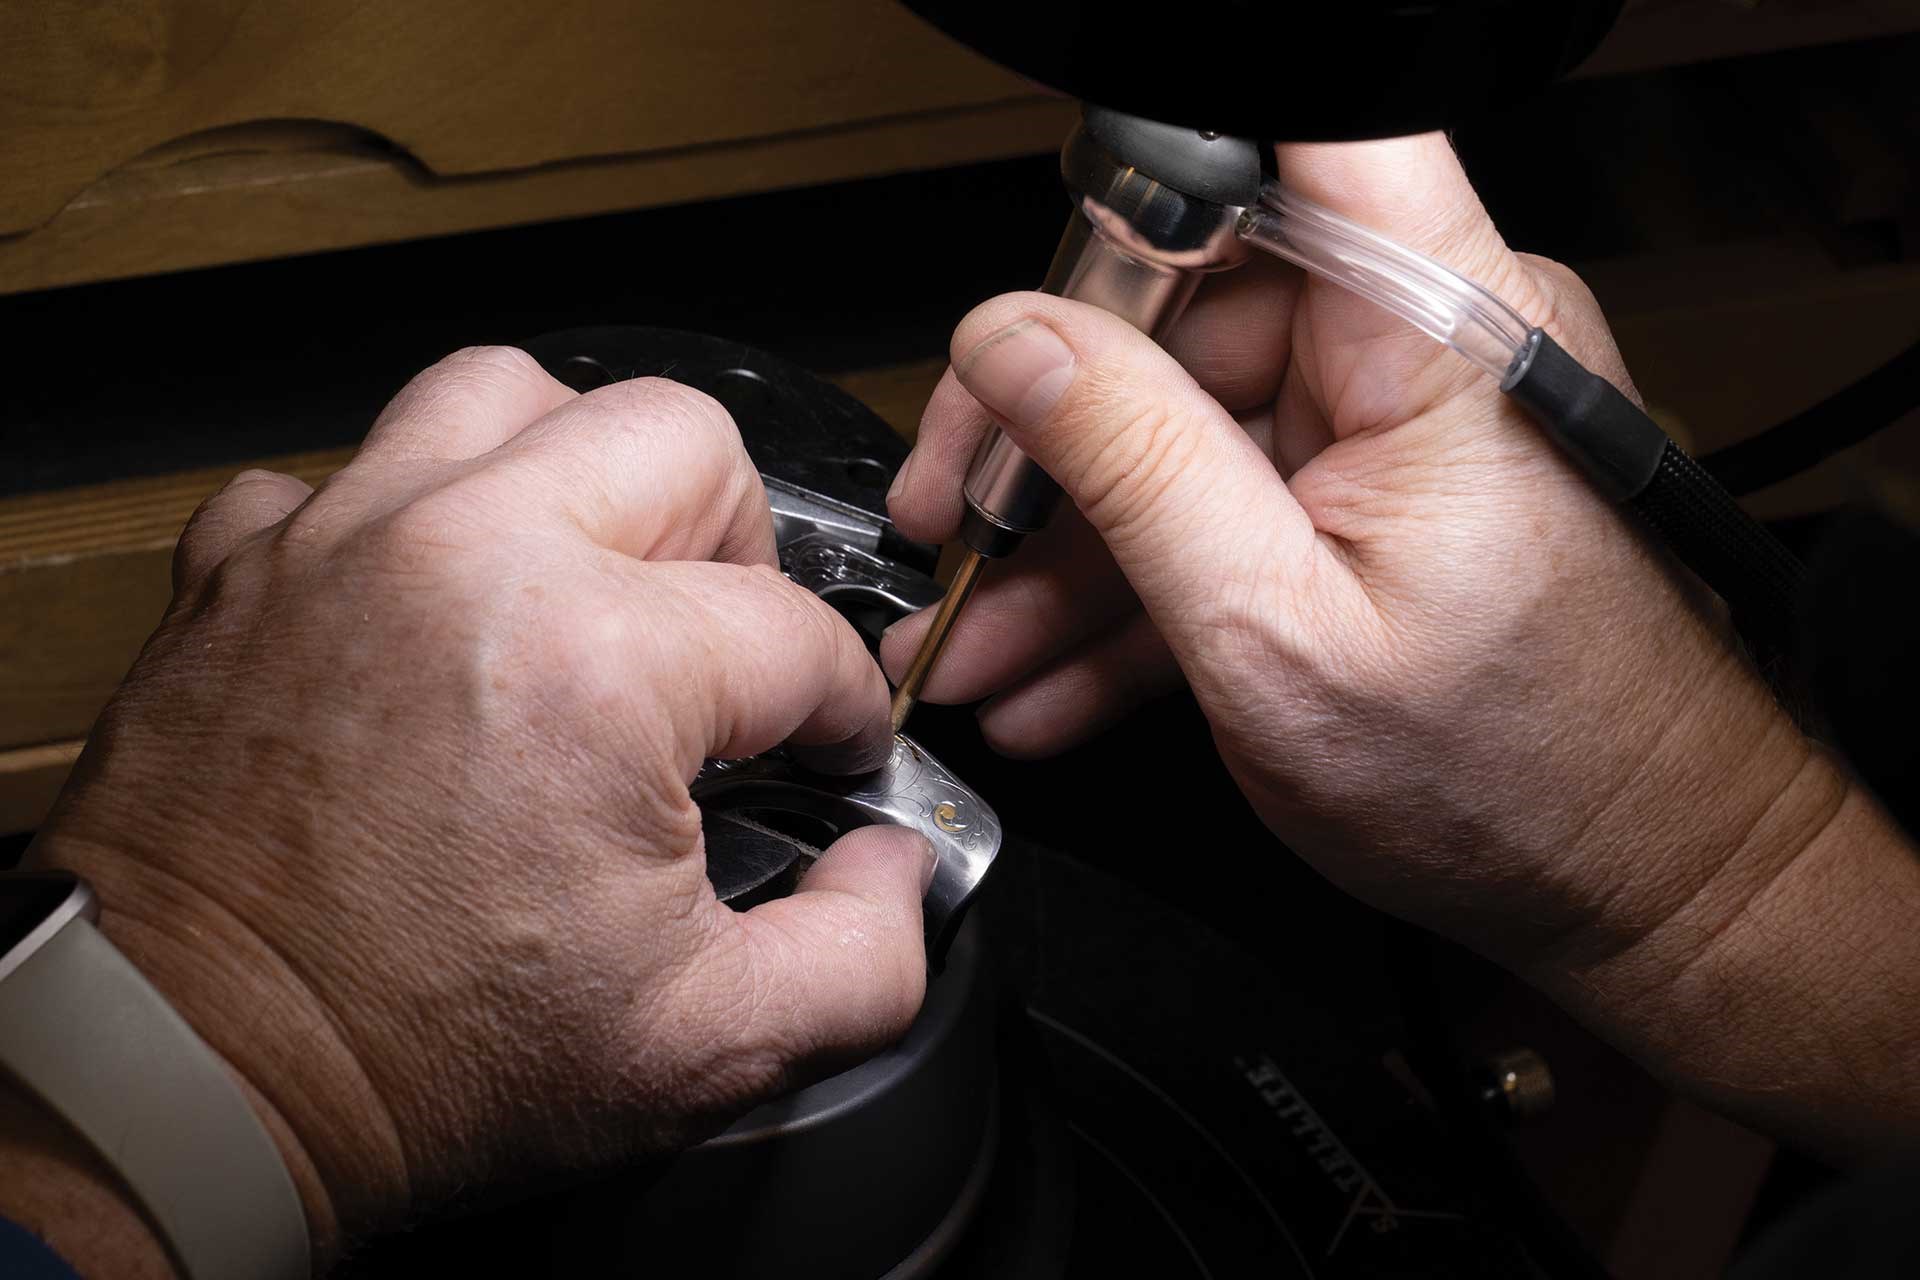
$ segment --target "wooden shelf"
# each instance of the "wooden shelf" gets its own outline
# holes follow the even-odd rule
[[[369,5],[356,0],[136,0],[115,5],[0,6],[0,232],[18,233],[42,226],[94,184],[162,148],[234,129],[325,124],[371,137],[439,179],[499,175],[559,164],[833,133],[886,121],[964,111],[1034,94],[1032,86],[955,43],[890,0],[742,0],[718,5],[681,0],[576,0],[564,5],[529,5],[508,0],[415,0],[403,5]]]
[[[0,294],[642,208],[1052,151],[1070,129],[1077,109],[1067,101],[1030,95],[959,110],[874,121],[817,131],[464,178],[435,177],[408,158],[336,130],[309,127],[240,129],[164,152],[101,178],[42,227],[0,240]]]
[[[953,43],[889,0],[823,0],[803,7],[764,0],[717,6],[588,0],[549,13],[500,0],[367,6],[348,0],[261,0],[218,7],[153,0],[42,19],[31,5],[0,9],[0,294],[587,215],[1051,151],[1070,127],[1075,109]],[[1920,30],[1920,10],[1908,0],[1833,0],[1812,4],[1731,4],[1723,0],[1635,0],[1582,74],[1643,70],[1741,54]]]

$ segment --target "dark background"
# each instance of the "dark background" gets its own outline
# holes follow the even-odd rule
[[[1052,158],[1040,157],[695,205],[0,298],[7,375],[0,379],[0,496],[353,443],[410,374],[462,344],[523,341],[548,330],[600,324],[647,324],[724,334],[829,373],[939,355],[955,320],[981,298],[1037,282],[1067,213]],[[1609,263],[1783,237],[1808,237],[1840,272],[1912,263],[1920,242],[1920,212],[1911,183],[1920,163],[1920,39],[1825,48],[1570,83],[1460,127],[1454,139],[1488,206],[1514,246],[1592,269],[1605,304]],[[1389,985],[1396,966],[1377,918],[1330,903],[1302,879],[1290,888],[1318,914],[1287,943],[1313,955],[1316,931],[1371,948],[1354,982]],[[1498,999],[1498,980],[1467,956],[1405,940],[1445,978],[1428,1011],[1468,1027]],[[1250,947],[1270,922],[1216,878],[1184,877],[1170,897]],[[1756,1231],[1828,1179],[1822,1169],[1782,1157],[1753,1217]],[[1025,774],[1022,797],[1004,806],[1034,838],[1066,846],[1041,773]],[[1860,112],[1894,145],[1894,158],[1848,147]],[[1654,1086],[1610,1059],[1592,1077],[1625,1096]],[[1576,1147],[1604,1142],[1610,1111],[1569,1118]],[[1360,1020],[1383,1044],[1398,1033],[1394,1011],[1382,1004]],[[1205,734],[1176,708],[1164,730],[1202,752]],[[1871,647],[1882,637],[1884,618],[1869,611],[1847,625]],[[1904,660],[1902,647],[1855,649],[1880,670]],[[1211,806],[1236,803],[1215,777],[1191,795]],[[1825,515],[1790,530],[1803,547],[1816,544]],[[1537,1035],[1564,1036],[1533,1009]],[[991,766],[983,760],[964,773],[982,786]],[[1666,282],[1677,303],[1689,293],[1685,278]],[[1865,488],[1850,496],[1875,504],[1885,495]],[[1916,435],[1911,413],[1897,431]]]

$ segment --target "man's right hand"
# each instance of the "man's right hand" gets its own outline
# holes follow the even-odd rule
[[[319,1257],[465,1188],[620,1161],[692,1141],[762,1097],[878,1049],[906,1029],[924,990],[920,900],[933,863],[925,839],[899,829],[861,829],[827,850],[793,896],[737,914],[717,901],[704,873],[700,816],[687,785],[707,757],[747,756],[786,741],[811,746],[821,767],[872,768],[891,748],[885,682],[849,624],[777,571],[769,506],[731,420],[707,397],[674,383],[642,379],[575,396],[517,350],[459,352],[416,378],[382,414],[355,460],[316,492],[282,474],[247,472],[202,506],[178,545],[175,601],[108,710],[28,862],[85,874],[103,901],[102,927],[236,1072],[282,1146],[310,1212]],[[96,1220],[42,1226],[77,1263],[99,1246]],[[0,1178],[0,1211],[26,1192]]]
[[[1784,716],[1704,599],[1478,370],[1369,302],[1265,261],[1209,282],[1164,351],[1117,319],[1085,305],[1033,293],[996,298],[967,316],[890,508],[908,537],[947,539],[958,529],[962,474],[977,440],[996,421],[1062,485],[1077,508],[986,578],[922,695],[934,702],[986,701],[982,729],[1002,750],[1043,755],[1097,732],[1138,701],[1186,682],[1205,711],[1227,765],[1270,828],[1332,880],[1372,903],[1468,943],[1535,979],[1664,1070],[1711,1078],[1720,1098],[1847,1151],[1920,1135],[1920,1013],[1896,1027],[1902,1064],[1869,1106],[1847,1079],[1876,1037],[1836,1037],[1830,1018],[1803,1017],[1809,993],[1834,991],[1821,950],[1777,941],[1823,930],[1843,888],[1852,933],[1907,939],[1920,908],[1920,871],[1868,801]],[[1507,250],[1442,136],[1279,150],[1280,181],[1489,285],[1589,366],[1631,388],[1593,298],[1566,269]],[[1904,940],[1847,985],[1872,1003],[1894,988],[1920,1003]],[[1784,1049],[1832,1095],[1787,1097],[1771,1083],[1772,1058]],[[1698,1018],[1740,1006],[1739,1053],[1698,1039]],[[926,630],[924,613],[888,634],[882,660],[898,676]]]

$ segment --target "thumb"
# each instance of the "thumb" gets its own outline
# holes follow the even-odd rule
[[[740,918],[748,937],[747,958],[752,970],[749,988],[754,993],[752,1039],[775,1050],[803,1075],[861,1059],[898,1039],[919,1011],[927,977],[920,904],[933,870],[934,851],[923,835],[900,827],[876,826],[857,829],[840,838],[817,860],[793,895],[759,905]]]
[[[1318,552],[1312,525],[1267,457],[1235,420],[1166,353],[1126,322],[1085,304],[1032,293],[1002,296],[978,307],[958,327],[953,343],[955,377],[1023,449],[1058,482],[1102,537],[1141,600],[1184,663],[1191,658],[1181,636],[1215,627],[1220,610],[1248,594],[1231,589],[1258,574],[1262,597],[1274,587],[1287,594]]]
[[[1286,188],[1361,223],[1368,229],[1436,259],[1505,296],[1524,274],[1476,193],[1449,140],[1443,133],[1428,134],[1360,142],[1284,144],[1276,148],[1277,180]],[[1356,305],[1373,306],[1355,297]]]

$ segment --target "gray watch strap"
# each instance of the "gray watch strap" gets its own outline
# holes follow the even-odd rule
[[[0,982],[0,1062],[80,1133],[120,1175],[147,1211],[191,1280],[305,1280],[312,1267],[304,1208],[275,1144],[229,1071],[141,973],[84,919],[72,919]]]

